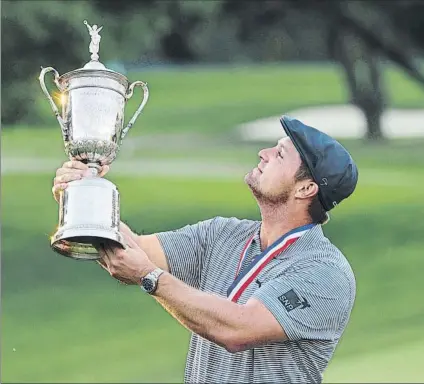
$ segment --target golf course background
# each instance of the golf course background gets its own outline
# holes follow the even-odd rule
[[[66,159],[59,127],[41,90],[37,105],[49,123],[44,127],[5,126],[2,133],[2,163],[18,161],[28,165],[28,172],[9,170],[2,178],[2,382],[76,383],[105,382],[182,382],[189,334],[151,298],[141,292],[139,288],[119,285],[95,263],[77,262],[55,254],[49,248],[49,238],[58,223],[57,205],[50,194],[55,170]],[[257,207],[243,181],[244,173],[230,177],[209,176],[181,176],[173,172],[177,160],[183,159],[195,171],[198,164],[221,165],[248,170],[258,163],[257,153],[260,147],[274,143],[244,143],[235,135],[234,127],[249,120],[286,113],[301,106],[347,103],[348,97],[342,73],[336,66],[309,64],[218,68],[187,68],[127,73],[128,79],[148,81],[151,97],[144,111],[126,138],[122,149],[107,178],[118,186],[121,196],[121,218],[140,234],[173,229],[218,215],[259,219]],[[424,382],[424,303],[423,299],[424,241],[424,139],[399,140],[374,144],[361,140],[343,141],[359,165],[359,184],[353,197],[335,209],[330,222],[324,228],[326,234],[345,254],[352,264],[357,280],[357,298],[349,325],[325,374],[325,382]],[[385,76],[392,106],[407,108],[423,108],[424,92],[394,67],[386,67]],[[141,159],[146,165],[169,159],[169,176],[137,176],[137,162]],[[127,121],[135,110],[141,96],[138,89],[128,104],[126,111]],[[134,175],[120,173],[113,168],[121,161],[134,166]],[[143,136],[151,140],[155,135],[159,138],[154,147],[143,145]],[[174,140],[179,134],[188,139],[178,146]],[[52,164],[51,169],[36,166],[44,160]]]

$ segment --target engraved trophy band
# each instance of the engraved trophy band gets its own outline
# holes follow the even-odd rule
[[[99,45],[101,38],[99,34],[103,27],[91,26],[84,20],[91,37],[89,48],[91,60],[82,68],[60,75],[53,67],[42,68],[39,79],[42,90],[47,98],[58,121],[62,132],[65,152],[69,159],[86,163],[92,171],[90,176],[70,182],[67,188],[61,192],[59,206],[59,223],[56,231],[51,238],[51,248],[58,253],[78,260],[95,260],[99,258],[98,245],[109,241],[125,248],[124,240],[119,231],[120,218],[119,203],[120,196],[117,187],[111,182],[98,176],[98,171],[102,165],[109,165],[114,161],[119,151],[122,141],[146,105],[149,95],[147,84],[142,81],[130,82],[124,75],[106,68],[98,59]],[[139,106],[129,122],[124,126],[124,112],[127,101],[132,97],[135,87],[142,87],[143,97]],[[47,73],[54,74],[54,83],[58,89],[62,108],[60,112],[43,79]]]

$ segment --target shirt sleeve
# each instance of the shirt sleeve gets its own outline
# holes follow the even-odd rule
[[[305,266],[295,268],[263,284],[261,288],[255,292],[254,297],[262,302],[274,316],[283,328],[289,340],[313,339],[322,340],[334,340],[339,338],[349,318],[353,305],[355,293],[355,283],[353,275],[333,263],[327,263],[323,261],[315,261]]]
[[[201,273],[206,255],[213,243],[213,239],[216,235],[224,219],[219,217],[203,221],[201,221],[195,224],[187,225],[179,229],[171,231],[157,233],[156,235],[162,247],[168,262],[170,273],[192,287],[199,288]]]

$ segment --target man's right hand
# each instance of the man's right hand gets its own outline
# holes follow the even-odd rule
[[[61,167],[57,169],[53,184],[52,192],[56,201],[59,202],[60,196],[60,191],[66,189],[69,182],[91,176],[91,171],[87,165],[79,161],[67,161]],[[151,261],[157,266],[168,272],[169,268],[165,254],[159,241],[155,234],[147,235],[136,235],[127,225],[120,221],[120,231],[129,235],[133,238],[146,253]],[[108,165],[104,165],[100,170],[99,177],[103,177],[110,169]]]
[[[56,201],[59,202],[60,195],[60,191],[66,189],[69,182],[82,179],[83,177],[87,177],[91,175],[91,171],[87,165],[79,161],[74,160],[65,162],[61,167],[57,169],[56,173],[56,177],[54,178],[52,190],[53,195]],[[99,177],[103,177],[110,169],[108,165],[103,165],[100,170]]]

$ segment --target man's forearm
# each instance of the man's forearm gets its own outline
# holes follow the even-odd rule
[[[185,327],[202,337],[223,347],[230,352],[236,352],[252,348],[270,342],[286,340],[287,336],[280,324],[274,316],[261,301],[255,298],[251,298],[244,304],[238,304],[216,294],[208,293],[192,288],[169,273],[161,264],[168,266],[158,235],[141,236],[148,239],[139,246],[127,232],[124,236],[128,246],[125,250],[119,247],[106,247],[102,251],[102,259],[112,277],[130,284],[140,285],[142,278],[157,267],[161,268],[166,272],[160,275],[157,290],[152,294],[159,303]]]
[[[158,288],[154,295],[158,302],[183,325],[193,332],[225,348],[231,352],[239,348],[239,335],[243,335],[244,325],[248,316],[248,310],[245,306],[234,303],[222,297],[200,291],[189,286],[167,273],[160,277]]]
[[[232,337],[235,333],[240,326],[240,320],[243,313],[243,308],[239,305],[218,296],[205,293],[190,287],[168,273],[160,276],[160,282],[158,289],[155,293],[155,297],[161,305],[179,321],[183,325],[187,328],[205,338],[214,342],[219,345],[226,347],[225,343],[230,344]],[[168,266],[161,248],[154,250],[152,249],[153,235],[143,236],[136,235],[125,223],[121,222],[120,226],[120,230],[132,238],[144,250],[151,261],[157,266],[168,272],[169,270]]]

